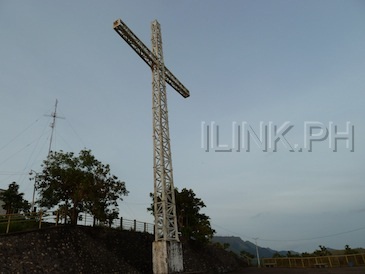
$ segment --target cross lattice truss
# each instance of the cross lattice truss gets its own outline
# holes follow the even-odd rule
[[[166,82],[185,98],[189,97],[189,92],[181,82],[165,67],[163,57],[161,32],[160,25],[156,20],[152,22],[151,26],[152,36],[152,52],[146,47],[121,19],[114,22],[114,29],[134,50],[151,68],[152,72],[153,122],[154,167],[154,204],[155,226],[155,240],[179,241],[176,212],[171,151],[170,144],[166,88]]]

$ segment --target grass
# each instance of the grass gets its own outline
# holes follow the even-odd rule
[[[24,216],[17,216],[17,217],[10,220],[9,231],[8,230],[9,233],[23,231],[38,229],[39,227],[39,220],[36,218],[27,218]],[[0,217],[0,234],[5,234],[7,230],[8,222],[8,218],[4,217]],[[42,222],[42,227],[45,226],[49,226],[49,224],[43,223]]]

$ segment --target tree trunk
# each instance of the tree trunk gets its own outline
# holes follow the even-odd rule
[[[76,207],[74,206],[71,210],[71,225],[77,225],[78,215],[78,211]]]

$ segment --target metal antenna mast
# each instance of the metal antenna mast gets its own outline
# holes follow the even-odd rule
[[[152,72],[153,122],[154,167],[154,204],[155,226],[155,241],[153,247],[153,267],[154,273],[174,273],[183,271],[183,267],[181,243],[179,242],[176,211],[170,143],[166,92],[166,82],[185,98],[189,97],[189,92],[185,87],[164,65],[160,24],[156,20],[152,22],[151,26],[152,36],[152,52],[146,47],[121,19],[117,19],[114,23],[114,29],[135,51],[151,68]]]
[[[54,130],[56,123],[56,118],[60,118],[64,119],[63,117],[57,116],[57,110],[58,100],[56,99],[55,105],[55,109],[53,113],[51,115],[47,115],[45,116],[52,117],[53,117],[52,124],[51,122],[50,126],[52,130],[51,129],[51,134],[49,146],[48,155],[48,157],[51,151],[52,142],[53,138]]]

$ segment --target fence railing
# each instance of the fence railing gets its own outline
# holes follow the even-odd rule
[[[296,257],[274,258],[265,258],[261,260],[263,267],[273,267],[306,268],[320,268],[333,267],[356,266],[365,266],[365,253],[360,254],[340,255],[325,256],[315,257]]]
[[[154,234],[154,224],[150,223],[142,222],[136,220],[132,220],[124,219],[122,216],[120,219],[120,228],[123,230],[129,230],[142,232],[146,232],[152,234]]]
[[[60,215],[58,211],[41,211],[37,212],[27,213],[14,214],[0,215],[0,234],[6,234],[11,232],[28,230],[31,229],[40,229],[43,227],[56,226],[64,223],[68,223],[69,221],[67,217]],[[92,226],[95,224],[99,226],[106,226],[112,227],[116,229],[127,230],[139,232],[144,232],[154,234],[154,224],[135,220],[124,219],[122,216],[120,219],[116,219],[109,225],[98,222],[94,222],[93,216],[84,213],[80,213],[80,217],[78,221],[78,225],[87,226]]]

